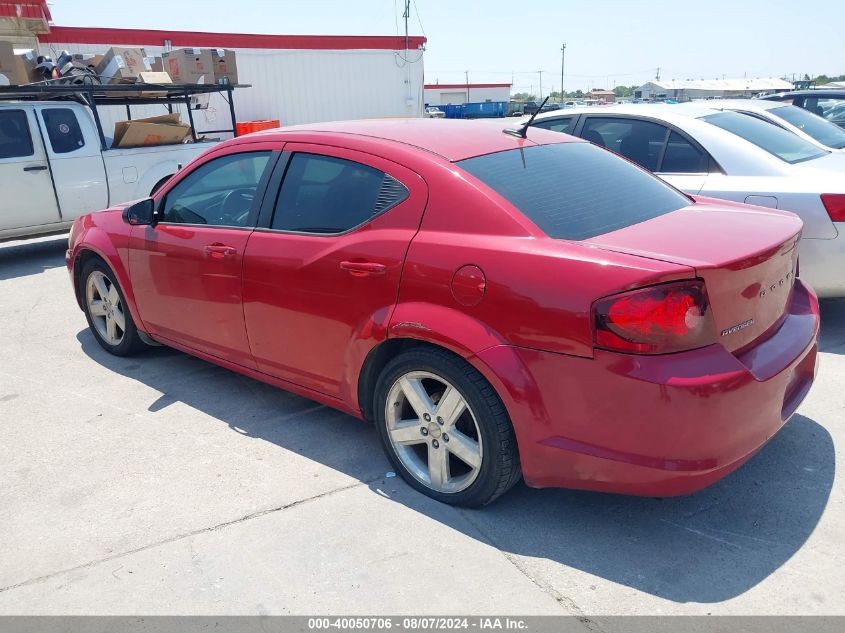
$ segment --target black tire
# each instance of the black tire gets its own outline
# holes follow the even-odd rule
[[[507,411],[493,388],[479,372],[464,360],[447,351],[435,348],[420,347],[403,353],[389,361],[380,374],[375,391],[375,421],[387,457],[394,468],[411,487],[443,503],[466,507],[480,507],[488,504],[507,491],[522,478],[516,439]],[[484,450],[476,478],[467,488],[453,493],[446,493],[433,489],[416,478],[405,466],[394,448],[389,436],[387,416],[388,397],[394,384],[408,372],[428,372],[444,379],[459,391],[472,413]]]
[[[79,291],[82,298],[84,311],[90,329],[95,339],[104,350],[116,356],[128,356],[133,355],[147,348],[146,344],[141,340],[127,305],[123,291],[110,268],[101,259],[90,259],[83,267],[79,280],[80,286]],[[121,311],[124,317],[125,325],[122,337],[119,343],[115,345],[106,340],[95,323],[89,304],[87,290],[89,279],[96,273],[106,278],[111,287],[113,285],[119,296]]]

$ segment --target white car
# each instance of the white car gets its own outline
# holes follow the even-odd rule
[[[713,197],[795,212],[804,222],[800,252],[800,274],[823,297],[845,296],[845,154],[826,150],[785,129],[744,114],[701,107],[695,104],[673,105],[630,104],[626,105],[569,109],[539,114],[533,122],[535,126],[576,135],[614,151],[641,165],[688,194]]]
[[[180,164],[186,164],[215,143],[211,142],[103,150],[91,111],[83,104],[67,101],[5,102],[0,104],[0,188],[3,208],[0,214],[0,241],[68,231],[77,217],[122,202],[147,197],[177,171]]]
[[[425,108],[425,117],[430,118],[445,118],[445,112],[436,107],[430,106]]]
[[[708,101],[706,107],[721,110],[728,110],[737,112],[762,119],[786,129],[819,146],[823,149],[841,152],[845,152],[845,129],[805,109],[783,102],[754,99],[737,99],[735,100],[718,100]]]

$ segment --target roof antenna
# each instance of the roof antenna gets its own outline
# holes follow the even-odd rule
[[[527,136],[527,130],[537,115],[539,113],[550,97],[549,94],[542,102],[535,112],[531,116],[527,122],[518,129],[507,128],[503,130],[503,133],[513,136],[525,139]]]

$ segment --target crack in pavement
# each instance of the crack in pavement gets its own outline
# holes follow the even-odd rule
[[[468,511],[458,508],[459,511],[467,521],[489,545],[496,549],[512,566],[540,590],[553,598],[569,615],[574,617],[589,631],[596,633],[606,633],[597,623],[588,617],[575,601],[559,592],[549,584],[533,576],[522,563],[517,556],[504,550],[473,520]]]
[[[76,566],[52,572],[17,583],[0,588],[0,594],[22,587],[40,583],[61,575],[95,566],[131,555],[198,535],[216,531],[257,518],[292,508],[361,486],[370,484],[381,479],[380,476],[365,480],[361,480],[352,484],[333,489],[319,494],[294,501],[283,505],[254,512],[232,520],[227,521],[208,527],[196,529],[135,548],[90,561]]]

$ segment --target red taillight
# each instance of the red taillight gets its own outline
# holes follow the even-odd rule
[[[830,218],[834,222],[845,222],[845,194],[822,194],[821,198]]]
[[[614,351],[644,354],[656,354],[678,352],[702,347],[716,342],[715,329],[704,284],[699,279],[653,286],[623,293],[599,300],[593,305],[593,311],[596,347]]]

